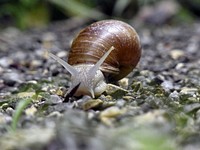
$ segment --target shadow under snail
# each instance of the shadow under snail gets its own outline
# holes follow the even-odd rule
[[[138,62],[140,58],[141,54],[141,46],[139,37],[133,27],[124,22],[116,20],[103,20],[94,23],[88,26],[82,30],[80,32],[73,41],[71,47],[68,58],[68,62],[63,61],[63,60],[51,53],[49,53],[50,57],[51,57],[60,63],[71,75],[71,86],[68,93],[76,88],[74,95],[77,96],[85,95],[89,95],[93,98],[102,94],[106,90],[107,82],[115,82],[121,79],[126,76],[134,69]]]

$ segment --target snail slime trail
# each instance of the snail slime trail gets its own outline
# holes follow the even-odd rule
[[[79,84],[80,84],[76,91],[75,90],[74,96],[89,95],[94,98],[102,94],[106,90],[107,82],[112,82],[117,81],[128,75],[136,66],[140,59],[141,55],[141,45],[139,37],[137,33],[133,27],[126,23],[118,20],[104,20],[93,23],[82,30],[76,37],[73,41],[71,47],[68,58],[68,62],[63,61],[63,60],[53,54],[49,54],[52,58],[59,62],[71,75],[71,86],[68,93],[72,90]]]

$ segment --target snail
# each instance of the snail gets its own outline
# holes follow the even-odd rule
[[[50,57],[51,57],[62,65],[71,75],[71,86],[68,93],[76,88],[74,96],[88,95],[94,98],[102,94],[106,90],[107,82],[114,82],[119,80],[128,75],[136,66],[139,61],[141,54],[141,46],[139,37],[134,28],[128,24],[124,22],[117,20],[104,20],[93,23],[82,30],[80,32],[73,41],[71,47],[68,57],[68,62],[63,61],[63,60],[51,53],[49,53]]]

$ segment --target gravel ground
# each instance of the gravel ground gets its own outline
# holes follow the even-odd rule
[[[135,149],[142,150],[198,150],[200,146],[200,79],[200,23],[197,22],[186,25],[154,27],[135,27],[140,36],[143,47],[142,57],[136,69],[119,83],[120,87],[111,85],[109,89],[97,99],[91,99],[87,97],[76,99],[72,99],[68,102],[63,103],[64,95],[69,85],[69,74],[58,64],[53,60],[48,58],[46,48],[66,61],[71,41],[78,31],[91,21],[77,19],[73,19],[62,22],[55,23],[45,28],[31,30],[22,32],[14,28],[8,28],[0,32],[0,144],[1,150],[15,149],[20,150],[38,149],[39,150],[56,150],[60,149],[79,150],[108,150],[106,149],[118,150],[122,149],[131,150]]]

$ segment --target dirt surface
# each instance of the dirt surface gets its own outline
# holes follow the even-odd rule
[[[87,21],[78,19],[73,19],[66,21],[55,23],[45,28],[39,29],[33,29],[28,31],[22,32],[14,28],[8,28],[0,32],[0,146],[2,150],[7,149],[35,149],[58,150],[56,149],[83,150],[104,150],[111,149],[115,150],[122,149],[131,150],[135,149],[142,150],[198,150],[200,146],[200,136],[199,132],[200,122],[200,51],[200,23],[197,22],[185,25],[154,27],[148,27],[136,26],[132,23],[139,35],[143,46],[143,50],[141,59],[138,65],[128,77],[121,82],[121,87],[103,94],[97,99],[80,98],[63,104],[64,95],[69,85],[69,75],[65,69],[53,60],[47,57],[46,49],[66,60],[71,41],[76,34],[91,21]]]

